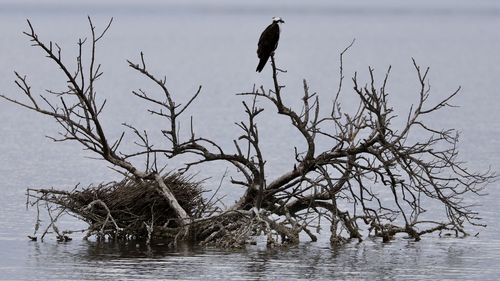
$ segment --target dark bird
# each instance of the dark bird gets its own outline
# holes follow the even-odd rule
[[[280,34],[280,30],[279,23],[285,23],[280,17],[273,17],[273,21],[262,33],[259,40],[258,44],[257,55],[260,60],[258,65],[256,69],[257,72],[261,72],[267,62],[269,58],[274,52],[278,45],[279,38]]]

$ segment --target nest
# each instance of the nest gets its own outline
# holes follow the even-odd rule
[[[203,190],[200,183],[179,174],[170,174],[163,177],[164,183],[174,195],[179,204],[193,220],[187,227],[179,222],[176,214],[163,194],[156,181],[146,181],[134,179],[127,179],[120,182],[113,182],[70,191],[64,191],[53,189],[28,189],[28,198],[32,205],[45,203],[51,222],[41,236],[42,241],[49,228],[53,228],[58,240],[63,241],[70,239],[66,234],[73,232],[67,231],[60,232],[56,226],[56,222],[62,214],[67,213],[80,219],[89,224],[86,237],[95,236],[98,240],[113,239],[117,240],[142,239],[148,243],[153,239],[176,244],[179,239],[206,246],[214,246],[226,248],[240,248],[250,243],[255,243],[254,237],[262,235],[267,235],[267,245],[278,245],[281,238],[281,244],[297,243],[299,228],[290,226],[290,221],[279,222],[267,212],[258,212],[254,210],[229,210],[222,212],[213,210],[210,202],[204,202],[202,196]],[[35,230],[36,234],[41,221],[38,217]],[[36,236],[32,235],[31,239],[35,240]]]
[[[178,227],[175,211],[171,209],[167,200],[161,195],[159,185],[154,181],[147,181],[126,179],[119,182],[114,182],[92,186],[79,190],[75,190],[70,192],[51,189],[30,189],[37,194],[27,193],[29,197],[36,198],[36,202],[43,201],[51,203],[88,223],[89,227],[87,236],[96,235],[99,239],[106,236],[121,239],[135,238],[136,239],[147,238],[150,233],[148,229],[154,226],[173,227]],[[170,174],[163,177],[165,183],[170,189],[183,209],[191,216],[196,216],[203,204],[202,189],[199,182],[194,182],[192,178],[174,174]]]

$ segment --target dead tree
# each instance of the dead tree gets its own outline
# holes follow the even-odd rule
[[[458,133],[454,129],[442,130],[429,127],[424,121],[425,117],[449,105],[452,98],[459,93],[459,88],[436,104],[429,105],[428,68],[423,69],[413,60],[419,86],[416,104],[409,110],[404,126],[398,127],[391,123],[396,117],[390,105],[386,88],[391,68],[387,70],[383,82],[376,82],[373,68],[367,68],[371,79],[365,84],[360,82],[356,73],[352,79],[353,91],[360,100],[355,112],[344,112],[341,106],[344,88],[343,57],[354,41],[340,55],[340,77],[337,92],[332,98],[332,106],[325,115],[317,93],[311,94],[307,82],[303,81],[302,109],[294,109],[283,102],[284,87],[278,79],[285,71],[278,69],[273,55],[271,59],[273,86],[267,91],[263,86],[250,92],[238,93],[246,100],[241,103],[248,119],[237,124],[243,133],[233,141],[234,147],[223,147],[212,140],[198,135],[191,121],[189,137],[183,138],[179,132],[180,117],[201,93],[201,88],[182,104],[167,87],[167,81],[150,72],[142,52],[138,63],[128,61],[130,67],[156,85],[161,92],[160,96],[137,90],[132,94],[151,106],[149,113],[165,118],[167,127],[159,129],[164,137],[163,149],[158,149],[150,143],[147,132],[127,124],[142,144],[137,152],[125,154],[118,150],[124,136],[110,142],[99,119],[106,101],[98,103],[93,83],[102,76],[100,65],[95,62],[96,47],[112,22],[98,35],[90,19],[90,66],[85,70],[82,63],[82,50],[86,42],[80,39],[76,70],[72,72],[61,58],[61,49],[56,43],[43,43],[28,20],[29,31],[24,33],[64,72],[68,82],[68,90],[60,92],[48,91],[38,100],[32,92],[26,77],[16,73],[18,86],[28,100],[24,101],[1,95],[6,100],[55,119],[62,129],[61,136],[54,141],[74,141],[103,158],[124,174],[134,184],[124,185],[139,193],[137,186],[152,186],[164,207],[172,211],[171,217],[156,225],[153,220],[137,223],[145,217],[129,222],[100,198],[81,200],[74,193],[43,189],[30,190],[33,201],[53,203],[61,212],[70,212],[92,224],[88,234],[105,233],[126,236],[133,233],[134,237],[169,238],[175,241],[188,240],[205,245],[209,244],[227,247],[240,247],[253,240],[253,236],[266,235],[268,244],[298,243],[300,233],[304,231],[314,242],[325,219],[329,221],[332,244],[353,238],[361,240],[365,233],[388,240],[398,233],[404,233],[418,241],[423,234],[435,232],[453,232],[457,235],[466,235],[466,225],[481,225],[479,215],[462,200],[468,196],[479,195],[485,185],[496,178],[494,172],[471,172],[458,157],[457,145]],[[188,202],[179,203],[181,194],[156,166],[157,157],[162,156],[171,159],[184,154],[195,155],[197,160],[185,164],[182,175],[192,167],[207,162],[222,161],[240,172],[241,178],[231,178],[231,185],[245,187],[245,193],[234,205],[224,209],[215,206],[211,200],[203,200],[195,189],[196,207]],[[256,121],[263,109],[257,106],[256,100],[268,101],[280,116],[287,118],[306,143],[304,150],[297,146],[294,151],[295,162],[290,164],[289,171],[275,178],[269,178],[266,168],[266,158],[261,149],[259,130]],[[428,201],[438,201],[444,212],[426,217]],[[129,159],[147,156],[144,170],[132,165]],[[113,197],[113,201],[127,198],[127,191]],[[318,141],[331,144],[327,149],[318,149]],[[56,95],[56,102],[46,95]],[[103,190],[98,186],[91,190]]]

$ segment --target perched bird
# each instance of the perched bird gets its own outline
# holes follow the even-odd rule
[[[273,21],[262,33],[259,40],[258,44],[257,55],[260,60],[258,65],[256,69],[257,72],[261,72],[268,60],[275,50],[277,48],[280,34],[280,30],[279,23],[285,23],[280,17],[273,17]]]

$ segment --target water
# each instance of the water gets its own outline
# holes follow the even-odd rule
[[[456,127],[463,133],[460,145],[462,157],[472,168],[500,170],[499,144],[500,128],[498,103],[500,68],[500,4],[494,1],[411,1],[387,1],[349,3],[322,1],[312,3],[292,2],[245,2],[219,1],[208,3],[193,1],[149,2],[119,1],[77,1],[72,4],[62,4],[55,1],[3,1],[0,5],[0,63],[0,93],[16,95],[13,70],[28,74],[34,90],[63,89],[64,82],[54,66],[29,44],[21,32],[27,28],[25,18],[30,19],[43,38],[60,42],[65,60],[74,61],[77,37],[88,36],[86,16],[91,15],[97,26],[102,28],[111,16],[115,17],[112,28],[99,47],[98,56],[105,74],[98,86],[99,95],[108,99],[108,106],[103,116],[105,127],[111,136],[118,137],[122,129],[119,124],[126,122],[151,130],[158,129],[160,121],[144,113],[143,108],[130,92],[139,88],[152,91],[152,85],[126,67],[126,59],[138,60],[140,51],[144,52],[151,71],[167,75],[169,87],[180,100],[186,100],[202,84],[202,94],[188,114],[193,114],[197,132],[230,147],[239,133],[233,122],[243,119],[241,99],[233,93],[251,90],[253,84],[270,85],[269,69],[256,75],[256,40],[272,16],[279,15],[286,20],[277,54],[278,64],[289,71],[282,80],[287,86],[285,101],[296,106],[301,95],[302,78],[307,78],[312,91],[318,92],[327,109],[328,96],[335,92],[338,80],[338,54],[355,37],[357,42],[345,59],[345,73],[348,78],[355,70],[365,79],[368,64],[375,67],[379,78],[390,64],[393,68],[389,86],[391,103],[402,113],[417,99],[416,76],[411,64],[411,56],[424,66],[431,66],[430,81],[435,99],[443,97],[461,85],[463,90],[454,102],[461,108],[443,111],[429,122],[436,127]],[[33,232],[34,213],[24,208],[25,187],[56,187],[69,188],[78,183],[86,185],[120,178],[105,163],[87,158],[92,155],[73,144],[55,144],[42,136],[56,134],[57,128],[51,121],[0,101],[0,119],[4,121],[0,131],[0,187],[2,191],[0,219],[0,280],[133,280],[138,279],[161,280],[237,280],[330,279],[391,280],[495,280],[500,272],[497,268],[500,258],[499,220],[496,213],[500,196],[497,182],[488,186],[488,196],[474,198],[488,228],[478,230],[480,236],[461,239],[426,237],[419,244],[401,238],[386,244],[370,240],[332,249],[327,242],[327,235],[317,243],[305,243],[291,249],[265,250],[259,246],[237,251],[226,251],[185,247],[174,250],[157,244],[149,248],[142,244],[114,245],[82,241],[76,237],[71,243],[59,244],[51,238],[44,243],[32,243],[25,237]],[[270,179],[290,168],[293,148],[282,143],[301,143],[300,136],[290,132],[286,119],[272,118],[274,112],[269,109],[259,121]],[[199,167],[200,178],[211,176],[206,188],[214,189],[225,169],[221,164]],[[343,97],[346,108],[355,103],[355,97],[348,90]],[[240,190],[225,188],[229,202],[237,197]],[[78,227],[78,223],[67,220],[65,226]],[[173,162],[168,165],[173,169],[181,164]]]

